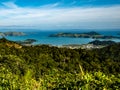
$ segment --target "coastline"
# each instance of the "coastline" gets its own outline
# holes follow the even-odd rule
[[[64,47],[70,46],[73,47],[73,44],[75,48],[76,47],[81,47],[81,45],[85,45],[84,46],[88,44],[88,43],[93,41],[96,40],[105,41],[103,40],[107,41],[111,40],[110,41],[120,42],[120,40],[118,39],[100,39],[84,38],[77,38],[61,37],[47,37],[52,34],[58,33],[61,31],[48,31],[42,32],[44,31],[40,32],[42,31],[38,31],[33,33],[31,32],[23,32],[27,35],[23,36],[6,36],[6,39],[13,41],[18,41],[23,42],[27,40],[28,39],[36,40],[34,43],[34,41],[29,44],[29,43],[24,44],[27,46],[36,45],[47,45],[51,46]],[[115,36],[120,31],[103,31],[105,32],[101,31],[102,32],[98,31],[96,31],[102,35],[109,35],[107,36],[111,35]],[[71,31],[71,33],[86,33],[91,31],[87,31],[87,30],[85,31],[78,31],[80,32],[75,31]],[[79,45],[77,46],[74,45]]]

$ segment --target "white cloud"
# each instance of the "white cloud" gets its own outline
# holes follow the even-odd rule
[[[8,1],[10,2],[4,2],[2,3],[5,7],[10,8],[17,8],[18,7],[14,2]]]
[[[60,3],[62,2],[58,2],[50,4],[40,6],[40,8],[54,8],[62,4]]]
[[[4,5],[11,7],[11,9],[9,9],[4,8],[0,9],[0,26],[8,26],[12,25],[25,26],[34,26],[38,28],[74,28],[120,28],[120,14],[119,9],[120,11],[120,6],[105,7],[91,8],[78,8],[80,7],[72,8],[54,8],[55,7],[60,4],[58,3],[56,3],[52,5],[44,6],[41,8],[23,8],[19,7],[13,3],[14,4],[6,3],[8,4],[4,3]],[[48,9],[49,6],[53,8]]]

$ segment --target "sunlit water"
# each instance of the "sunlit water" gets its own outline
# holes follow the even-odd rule
[[[62,45],[75,44],[86,44],[94,40],[96,39],[86,38],[76,38],[62,37],[49,37],[49,35],[54,34],[61,32],[68,32],[75,33],[90,32],[86,30],[75,31],[73,30],[60,31],[62,30],[54,31],[37,31],[33,30],[33,31],[26,30],[22,31],[24,32],[28,35],[24,36],[7,36],[5,37],[9,40],[15,41],[29,39],[34,39],[38,41],[32,44],[48,44],[60,46]],[[119,30],[115,31],[117,30],[110,31],[106,31],[105,30],[101,31],[95,31],[97,32],[104,35],[107,35],[120,36],[120,35],[116,35],[120,32]],[[120,42],[120,39],[108,39],[110,40],[118,42]],[[98,39],[101,40],[107,40],[105,39]]]

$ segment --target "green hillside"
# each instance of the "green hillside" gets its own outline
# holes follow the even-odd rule
[[[63,48],[51,47],[46,45],[36,46],[22,46],[14,42],[6,40],[5,38],[1,39],[0,40],[0,90],[119,90],[120,86],[120,44],[116,44],[100,49],[89,50],[77,49],[71,49]]]

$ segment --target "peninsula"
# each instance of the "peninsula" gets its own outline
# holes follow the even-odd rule
[[[52,34],[48,37],[67,37],[80,38],[87,38],[100,39],[120,39],[120,37],[114,36],[110,36],[102,35],[96,32],[92,31],[91,32],[83,33],[62,33]]]

